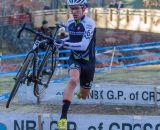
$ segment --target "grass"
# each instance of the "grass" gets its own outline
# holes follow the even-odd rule
[[[110,72],[106,71],[99,73],[95,74],[94,83],[102,83],[107,82],[105,83],[121,84],[119,83],[126,84],[132,84],[137,85],[135,84],[146,85],[159,85],[160,73],[160,65],[151,65],[153,66],[149,66],[135,67],[129,68],[115,69]],[[11,88],[12,90],[14,84],[14,80],[13,79],[14,75],[1,75],[0,78],[0,95],[3,93],[11,91]],[[63,75],[58,75],[58,78],[63,77]],[[64,72],[67,73],[67,71]],[[54,77],[55,79],[55,76]]]
[[[153,65],[151,66],[146,66],[140,67],[130,68],[116,69],[111,71],[113,72],[108,72],[106,71],[95,75],[95,79],[94,82],[97,83],[105,82],[112,83],[116,83],[133,84],[152,84],[157,85],[159,84],[160,74],[159,75],[160,70],[160,66],[158,65]]]
[[[3,75],[5,76],[0,76],[0,94],[3,93],[7,92],[11,90],[14,84],[13,75]]]

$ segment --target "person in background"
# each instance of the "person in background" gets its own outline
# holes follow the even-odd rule
[[[115,3],[115,7],[117,10],[117,14],[120,14],[121,9],[124,8],[124,5],[122,1],[120,0],[119,1]]]
[[[49,27],[48,26],[48,21],[47,20],[43,20],[42,23],[41,27],[38,29],[38,31],[48,36],[51,36],[52,34],[52,33]],[[37,50],[42,52],[46,50],[47,49],[47,45],[45,44],[43,44],[39,46],[39,50]],[[43,71],[44,74],[49,74],[51,70],[50,69],[46,67]],[[40,41],[44,39],[40,38],[42,37],[36,36],[35,39],[36,40]],[[40,55],[40,60],[42,58]],[[47,66],[47,62],[46,65],[44,66]]]
[[[69,36],[67,34],[64,27],[62,28],[60,28],[59,32],[58,39],[63,39]],[[59,57],[66,57],[67,55],[67,53],[65,52],[60,52]],[[67,60],[62,60],[62,62],[59,62],[65,65],[67,65]],[[58,50],[62,51],[60,50],[65,50],[61,48]],[[64,68],[66,68],[65,66]]]
[[[38,29],[38,31],[48,36],[52,36],[50,35],[52,34],[50,28],[48,26],[48,21],[47,20],[43,20],[42,23],[41,27]],[[45,45],[41,45],[39,48],[41,51],[45,51],[47,46],[44,44]],[[37,37],[36,35],[35,40],[42,40],[42,38],[38,36]]]
[[[112,0],[110,3],[109,8],[115,8],[116,1],[114,0]]]

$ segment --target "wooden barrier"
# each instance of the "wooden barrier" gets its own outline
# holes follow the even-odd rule
[[[152,32],[156,33],[160,33],[160,10],[156,10],[138,9],[122,9],[118,14],[116,9],[106,9],[98,8],[100,9],[95,8],[87,11],[89,12],[86,14],[93,18],[96,22],[97,28],[101,28],[120,29],[137,31]],[[71,16],[70,12],[66,10],[60,10],[62,11],[54,10],[50,10],[48,11],[36,11],[32,13],[32,20],[34,24],[35,27],[40,27],[43,19],[44,20],[45,19],[49,21],[49,26],[52,27],[56,24],[55,23],[59,21],[64,22]]]

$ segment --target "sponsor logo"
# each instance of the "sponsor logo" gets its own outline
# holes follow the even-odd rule
[[[84,120],[83,116],[82,118],[79,118],[78,122],[73,121],[68,121],[67,130],[160,130],[160,124],[157,117],[154,122],[153,120],[155,118],[149,118],[147,119],[151,121],[144,122],[146,121],[146,116],[143,120],[143,117],[135,120],[134,119],[129,117],[127,121],[127,117],[122,117],[123,120],[119,119],[119,121],[115,121],[117,118],[116,114],[114,119],[106,116],[107,117],[102,117],[98,122],[94,119],[92,118],[93,122],[88,121],[87,119],[85,120]],[[14,120],[14,123],[13,130],[37,130],[37,128],[40,124],[34,120]],[[45,130],[58,130],[57,127],[57,120],[50,120],[50,122],[48,119],[44,120],[43,121],[43,125],[41,124]],[[4,124],[0,123],[0,130],[7,130],[6,126]],[[82,125],[84,121],[86,121],[86,123],[83,127]],[[9,128],[9,130],[12,130],[12,128]],[[73,119],[76,120],[77,118]],[[95,124],[94,121],[94,120],[95,120]],[[112,120],[111,122],[109,121]],[[101,116],[100,114],[99,116]],[[91,119],[90,117],[89,119]]]
[[[81,29],[79,25],[77,28],[77,30],[80,30]]]
[[[69,31],[69,34],[72,35],[83,36],[84,32],[81,32]]]
[[[6,125],[2,123],[0,123],[0,130],[7,130]]]
[[[142,123],[134,123],[136,124],[130,123],[124,123],[120,124],[116,122],[114,122],[110,124],[109,129],[110,130],[116,130],[114,129],[119,130],[141,130],[139,129],[146,130],[159,130],[160,126],[160,124],[153,125],[150,123],[140,124]]]

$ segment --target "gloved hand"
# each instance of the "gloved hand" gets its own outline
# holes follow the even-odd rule
[[[56,40],[55,44],[58,48],[62,48],[64,44],[64,41],[62,40]]]

